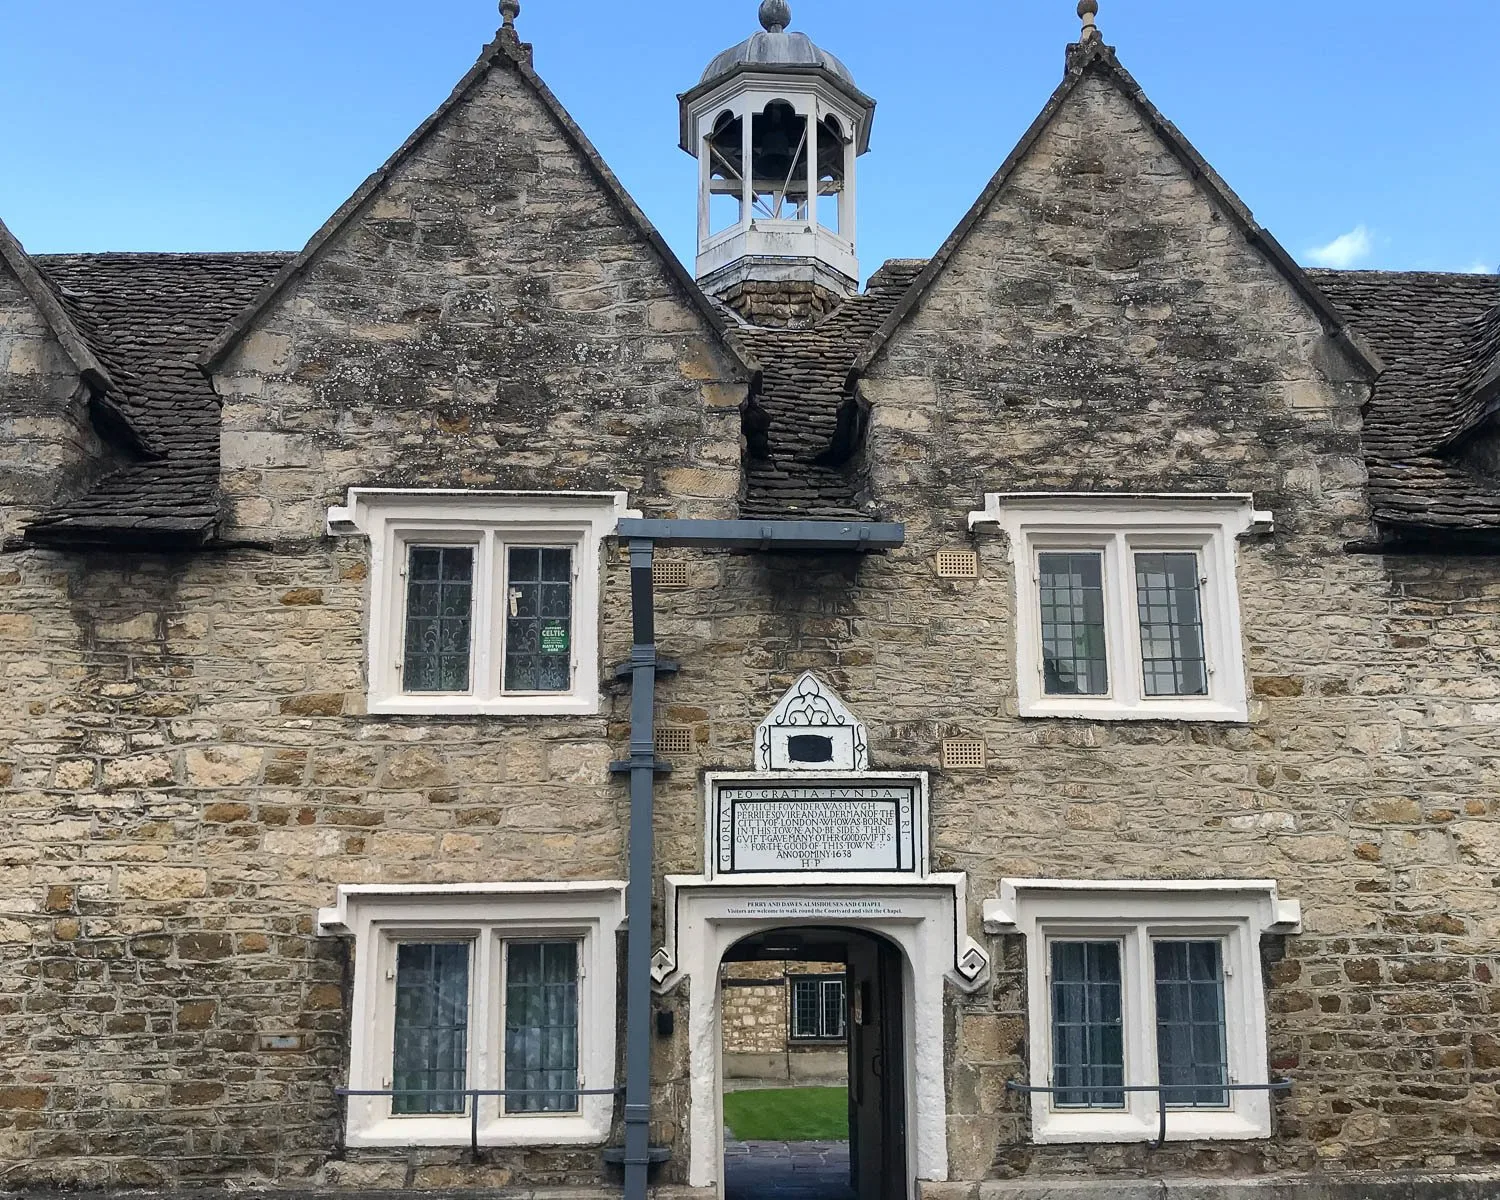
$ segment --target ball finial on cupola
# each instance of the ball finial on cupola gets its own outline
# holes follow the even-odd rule
[[[791,12],[787,0],[763,0],[759,12],[759,20],[765,30],[774,33],[782,33],[791,23]]]
[[[1080,0],[1077,9],[1077,13],[1083,24],[1081,40],[1087,42],[1098,38],[1100,34],[1096,23],[1096,19],[1099,9],[1098,0]]]
[[[500,0],[499,6],[503,23],[503,29],[514,32],[515,28],[515,21],[521,10],[520,0]]]

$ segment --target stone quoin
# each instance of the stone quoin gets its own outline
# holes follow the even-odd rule
[[[1125,70],[1088,0],[1058,88],[944,245],[860,278],[857,188],[877,110],[852,67],[803,33],[782,0],[679,96],[681,147],[698,162],[696,260],[680,263],[537,73],[519,4],[505,0],[502,28],[451,96],[296,254],[31,254],[0,228],[0,1190],[431,1192],[702,1198],[724,1194],[723,1088],[738,1076],[847,1079],[858,1200],[1001,1200],[1005,1197],[1476,1197],[1500,1190],[1500,278],[1302,270]]]

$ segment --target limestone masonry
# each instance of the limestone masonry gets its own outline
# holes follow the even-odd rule
[[[651,1186],[718,1195],[717,1054],[795,1080],[787,978],[848,976],[848,1012],[826,1068],[855,1090],[859,1198],[1105,1194],[1182,1178],[1226,1198],[1259,1181],[1410,1198],[1500,1193],[1500,278],[1301,271],[1089,30],[1037,122],[936,257],[882,266],[862,293],[846,277],[854,231],[818,225],[827,199],[849,202],[872,110],[845,65],[785,26],[775,2],[759,32],[683,98],[685,135],[701,154],[706,254],[730,243],[708,215],[727,198],[749,250],[708,292],[678,262],[541,80],[509,21],[450,99],[297,255],[28,255],[0,228],[0,1188],[619,1191],[625,1101],[565,1093],[627,1085],[627,943],[620,914],[590,926],[569,887],[630,882],[632,703],[632,567],[614,520],[751,521],[766,545],[655,546],[655,645],[678,666],[656,682],[651,950],[660,948],[649,1027]],[[845,714],[869,766],[823,771],[859,791],[859,773],[923,772],[914,872],[716,876],[707,772],[742,772],[805,787]],[[1092,628],[1088,556],[1104,555],[1097,628],[1143,638],[1149,558],[1196,557],[1185,588],[1201,588],[1202,696],[1219,701],[1226,661],[1244,662],[1243,719],[1179,719],[1147,685],[1129,718],[1105,709],[1148,664],[1113,632],[1105,693],[1080,682],[1106,652],[1079,632],[1065,653],[1047,630]],[[535,1089],[542,1108],[475,1096],[456,1110],[336,1095],[339,1087],[399,1090],[415,952],[495,938],[506,964],[462,976],[471,1023],[455,1067],[418,1063],[429,1089]],[[1176,1100],[1110,1089],[1168,1080],[1168,948],[1185,941],[1219,956],[1192,1019],[1217,1046]],[[573,1017],[522,1018],[523,946],[576,944],[586,957],[607,943],[619,976],[568,975]],[[892,898],[868,917],[781,919],[712,906],[718,898]],[[1124,1012],[1084,1009],[1068,1042],[1066,943],[1125,954],[1087,982]],[[532,661],[574,672],[581,629],[597,630],[597,692],[505,683]],[[1052,497],[1060,516],[1021,539],[982,518],[990,496]],[[443,611],[419,609],[417,547],[462,548],[465,575],[443,575]],[[847,531],[848,549],[779,550],[768,531],[794,520]],[[1106,920],[1071,916],[1080,880],[1149,884],[1150,902],[1122,887]],[[772,120],[818,141],[763,188]],[[564,547],[573,574],[524,578],[517,547]],[[427,652],[468,673],[434,701],[412,682]],[[1173,670],[1192,673],[1191,616],[1173,608]],[[807,671],[806,719],[761,723]],[[715,928],[748,938],[729,966],[699,955]],[[1271,916],[1211,916],[1221,882]],[[896,549],[859,553],[857,529],[904,525]],[[1023,684],[1081,713],[1023,717]],[[354,488],[386,524],[340,527]],[[530,514],[480,528],[480,493]],[[528,625],[527,604],[550,585],[572,599]],[[567,506],[617,504],[600,538]],[[1220,514],[1244,512],[1247,532],[1211,542]],[[766,771],[759,755],[778,727],[788,760]],[[371,670],[405,673],[384,709]],[[463,711],[489,670],[498,699]],[[489,1105],[475,1150],[466,1105]],[[1221,1092],[1286,1079],[1284,1092]]]

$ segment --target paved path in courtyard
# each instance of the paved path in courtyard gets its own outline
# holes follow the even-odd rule
[[[778,1142],[725,1140],[725,1200],[855,1200],[850,1184],[849,1142]]]

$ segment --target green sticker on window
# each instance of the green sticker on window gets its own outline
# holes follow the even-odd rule
[[[568,630],[560,624],[547,625],[541,630],[540,641],[542,652],[549,654],[558,654],[566,652],[569,646],[569,637]]]

